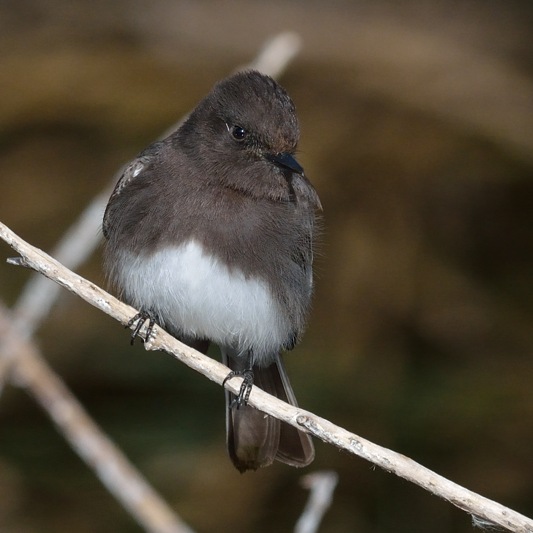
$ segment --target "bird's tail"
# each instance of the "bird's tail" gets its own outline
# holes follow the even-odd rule
[[[236,396],[226,390],[226,410],[227,446],[230,457],[236,468],[242,472],[250,469],[254,470],[269,465],[275,460],[297,467],[305,467],[314,460],[314,447],[309,435],[248,405],[230,407]],[[297,406],[296,399],[280,356],[268,367],[253,366],[254,385],[292,405]],[[244,371],[246,363],[245,358],[231,357],[223,351],[223,362],[235,372]]]

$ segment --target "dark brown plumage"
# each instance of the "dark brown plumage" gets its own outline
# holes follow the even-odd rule
[[[247,71],[223,80],[202,100],[183,125],[168,138],[147,148],[126,168],[111,197],[105,213],[103,228],[106,239],[105,269],[125,300],[153,316],[160,325],[189,344],[213,342],[220,346],[225,363],[236,372],[253,369],[254,384],[290,403],[296,402],[280,357],[280,351],[293,348],[303,332],[311,300],[313,243],[319,198],[293,156],[300,136],[294,106],[288,95],[274,80],[255,71]],[[309,464],[315,455],[311,441],[306,434],[261,413],[239,400],[241,407],[229,407],[235,398],[227,393],[228,449],[235,466],[242,471],[268,465],[275,459],[297,467]]]

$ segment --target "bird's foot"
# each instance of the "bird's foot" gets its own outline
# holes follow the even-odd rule
[[[140,331],[144,324],[148,321],[148,327],[147,325],[145,340],[141,339],[142,342],[149,341],[153,334],[154,326],[156,325],[156,321],[152,313],[146,310],[142,310],[129,320],[126,326],[128,328],[132,328],[135,324],[135,326],[132,332],[130,344],[133,345],[135,340],[139,335]]]
[[[254,376],[252,368],[247,369],[238,371],[233,371],[228,374],[224,380],[222,385],[224,386],[226,383],[228,381],[234,377],[242,377],[243,379],[238,395],[234,397],[230,405],[230,408],[236,407],[238,409],[242,406],[246,406],[253,386]]]

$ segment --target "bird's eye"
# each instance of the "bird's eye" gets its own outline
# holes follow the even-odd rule
[[[248,133],[245,129],[240,126],[236,125],[232,125],[234,126],[228,126],[228,129],[233,138],[238,141],[243,141],[246,137]]]

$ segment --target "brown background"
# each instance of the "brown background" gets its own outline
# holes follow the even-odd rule
[[[288,28],[301,33],[304,50],[281,80],[297,104],[302,130],[299,159],[322,197],[325,226],[317,269],[315,307],[305,340],[286,360],[301,405],[367,438],[409,456],[453,480],[528,515],[533,515],[533,398],[531,238],[533,147],[533,9],[530,1],[274,1],[46,1],[25,0],[0,3],[0,219],[32,243],[49,251],[88,201],[107,184],[115,171],[195,104],[216,81],[251,59],[268,36]],[[237,474],[224,453],[223,391],[165,355],[128,347],[128,332],[72,295],[64,294],[37,339],[48,359],[91,413],[177,511],[196,531],[291,531],[307,496],[297,482],[302,473],[279,464],[258,473]],[[0,400],[0,529],[4,532],[139,532],[139,528],[74,454],[25,392],[8,386]],[[312,471],[325,468],[337,470],[341,479],[322,532],[471,532],[470,517],[425,492],[319,442]],[[0,296],[11,305],[29,274],[0,262]],[[99,253],[79,273],[103,284]],[[13,253],[2,244],[3,259]]]

